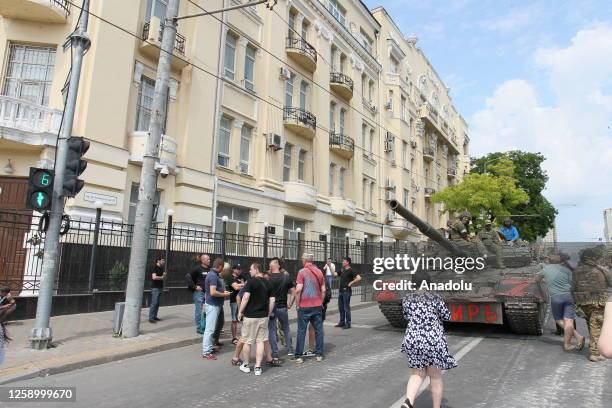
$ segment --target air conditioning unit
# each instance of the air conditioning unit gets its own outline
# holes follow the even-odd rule
[[[395,137],[391,132],[387,131],[386,133],[385,140],[388,141],[393,142],[395,138]]]
[[[384,144],[384,148],[385,152],[392,152],[393,150],[393,142],[387,141],[385,141]]]
[[[277,151],[284,148],[285,142],[284,138],[280,135],[278,134],[273,134],[271,133],[267,135],[267,146],[275,151]]]
[[[387,110],[391,110],[393,106],[393,104],[391,100],[387,101],[384,105],[384,108]]]
[[[397,165],[396,161],[397,160],[394,159],[390,160],[390,164],[392,167],[396,167]]]
[[[416,140],[412,140],[411,139],[410,144],[412,148],[416,148],[417,147],[417,143]]]
[[[386,179],[385,184],[385,189],[388,190],[395,191],[395,189],[396,187],[394,182],[390,179]]]
[[[280,70],[280,78],[284,80],[287,80],[291,78],[291,72],[288,68],[284,67],[281,67]]]

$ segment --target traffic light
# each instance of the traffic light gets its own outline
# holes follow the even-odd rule
[[[68,150],[65,173],[63,183],[63,197],[73,197],[81,191],[85,184],[83,180],[77,179],[87,167],[87,162],[81,157],[89,150],[90,142],[81,137],[72,137],[67,140],[68,146]]]
[[[52,198],[53,194],[54,172],[53,170],[31,167],[29,175],[27,197],[26,208],[41,212],[51,209]]]

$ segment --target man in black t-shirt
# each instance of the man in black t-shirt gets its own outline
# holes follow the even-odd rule
[[[340,322],[334,327],[341,327],[344,329],[351,329],[351,320],[350,301],[352,293],[352,286],[361,280],[361,276],[351,268],[351,257],[344,257],[342,261],[342,268],[340,278],[339,287],[338,306],[340,318]]]
[[[156,323],[160,320],[157,315],[158,313],[161,297],[163,290],[163,283],[166,276],[165,267],[165,259],[162,257],[157,260],[153,268],[151,276],[152,281],[151,284],[151,296],[149,312],[149,322]]]
[[[238,321],[237,314],[237,306],[236,299],[239,292],[244,286],[246,281],[245,277],[242,274],[241,267],[239,264],[235,264],[232,268],[232,272],[227,279],[227,284],[225,285],[229,288],[230,294],[230,305],[232,324],[231,322],[232,341],[233,345],[237,343],[237,325]]]
[[[205,280],[210,268],[210,257],[206,254],[201,253],[195,257],[195,264],[191,271],[186,274],[185,277],[188,289],[191,291],[195,307],[195,319],[196,331],[200,334],[204,334],[200,329],[202,313],[202,309],[204,301],[204,294]]]
[[[280,323],[284,335],[287,354],[291,356],[293,354],[291,333],[290,331],[288,311],[293,304],[294,298],[295,286],[289,274],[285,271],[281,269],[278,259],[273,259],[270,263],[270,281],[275,299],[275,309],[274,314],[269,323],[269,341],[274,365],[279,359],[279,355],[277,335],[277,322]],[[289,295],[291,295],[291,299],[288,304]]]
[[[243,362],[239,369],[246,373],[250,372],[249,362],[251,345],[256,342],[256,362],[254,368],[255,375],[262,375],[261,365],[264,357],[265,349],[265,343],[268,339],[268,324],[269,318],[273,316],[273,312],[275,304],[275,299],[271,286],[264,277],[264,273],[260,263],[255,263],[251,265],[250,274],[252,278],[246,284],[238,315],[238,321],[243,319],[241,343],[244,343],[243,354]]]

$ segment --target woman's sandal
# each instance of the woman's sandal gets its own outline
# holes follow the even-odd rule
[[[576,349],[580,351],[584,349],[585,343],[585,339],[584,335],[581,340],[577,343]]]
[[[237,338],[233,338],[232,340],[232,344],[235,345],[238,343],[238,339]]]
[[[274,367],[278,367],[282,365],[282,361],[281,360],[277,358],[273,358],[271,361],[267,361],[266,364],[267,366]]]
[[[408,398],[407,397],[403,403],[402,402],[401,408],[414,408],[414,406],[413,406]]]
[[[231,362],[232,366],[238,366],[242,364],[242,360],[238,359],[232,358]]]

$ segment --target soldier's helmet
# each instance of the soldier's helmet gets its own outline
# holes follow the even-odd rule
[[[510,217],[506,217],[503,222],[504,222],[504,224],[508,223],[512,224],[513,222],[513,221]]]
[[[598,252],[595,248],[586,248],[579,252],[580,260],[583,261],[592,260],[592,261],[596,260],[600,258],[600,254]]]
[[[485,225],[492,225],[492,221],[490,220],[486,220],[484,224]]]
[[[472,214],[468,211],[465,211],[460,214],[459,219],[467,218],[470,219],[472,218]]]

